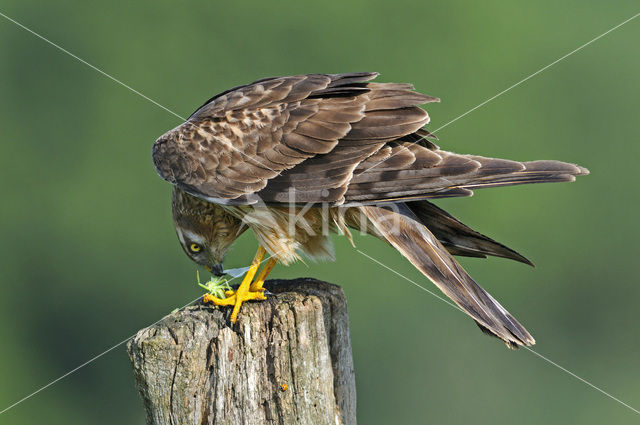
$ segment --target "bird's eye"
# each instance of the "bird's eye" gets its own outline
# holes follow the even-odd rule
[[[189,248],[191,252],[196,253],[200,252],[202,249],[203,248],[199,245],[195,243],[191,243],[193,244],[190,244]]]

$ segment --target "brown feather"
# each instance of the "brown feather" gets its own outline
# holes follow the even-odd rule
[[[427,228],[417,221],[414,215],[407,209],[397,212],[373,206],[365,206],[360,208],[373,223],[381,234],[404,256],[442,291],[481,326],[513,348],[522,345],[527,346],[532,345],[536,342],[526,329],[505,309],[473,280]]]
[[[323,184],[295,188],[311,200],[311,193],[322,193],[322,189],[334,189],[333,194],[345,193],[354,169],[387,142],[417,132],[428,120],[428,114],[414,105],[438,100],[415,92],[410,84],[367,83],[376,73],[318,74],[264,79],[245,86],[240,86],[213,97],[193,114],[187,122],[158,139],[154,146],[153,159],[160,176],[197,196],[223,203],[235,204],[249,202],[247,196],[257,191],[269,200],[282,199],[281,190],[289,189],[283,182],[294,184],[312,179]],[[333,202],[344,202],[341,194]],[[322,164],[327,164],[327,168],[336,171],[322,170]],[[341,165],[333,165],[331,159],[336,159]],[[320,196],[316,201],[326,200],[326,196]],[[308,175],[312,171],[318,175]]]
[[[533,266],[532,262],[520,254],[504,245],[470,228],[440,208],[425,200],[426,201],[408,202],[406,204],[420,222],[428,228],[431,233],[435,236],[452,255],[479,257],[486,258],[487,255],[512,259]]]
[[[534,344],[533,338],[500,304],[474,282],[451,255],[499,256],[530,264],[528,260],[509,248],[473,230],[425,200],[432,198],[470,196],[478,188],[544,182],[573,181],[577,175],[589,174],[584,167],[557,161],[522,162],[457,154],[441,150],[433,141],[438,139],[422,127],[429,122],[429,116],[419,105],[440,100],[415,92],[411,84],[371,83],[378,73],[316,74],[268,78],[225,91],[211,98],[193,113],[185,123],[161,136],[153,145],[153,162],[160,176],[174,185],[174,219],[185,251],[195,261],[203,265],[222,260],[224,253],[242,230],[249,226],[269,252],[285,263],[298,258],[297,250],[315,257],[332,257],[330,238],[316,233],[329,218],[332,230],[338,228],[348,234],[347,227],[357,224],[356,211],[366,213],[366,232],[386,239],[474,319],[483,330],[499,337],[511,346]],[[317,204],[325,201],[331,208],[294,209],[294,214],[301,213],[312,222],[311,229],[296,228],[295,234],[289,234],[290,202]],[[207,243],[206,255],[188,252],[186,238],[201,235]],[[377,207],[378,202],[400,211]],[[238,231],[229,236],[229,229]],[[276,253],[284,247],[284,254]]]

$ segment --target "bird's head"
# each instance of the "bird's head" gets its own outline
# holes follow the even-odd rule
[[[242,221],[229,213],[219,206],[194,197],[175,188],[173,196],[172,208],[175,229],[181,246],[188,257],[214,274],[219,276],[223,274],[223,268],[222,264],[226,253],[237,238],[246,228]]]

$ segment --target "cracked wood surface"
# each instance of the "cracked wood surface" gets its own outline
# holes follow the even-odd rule
[[[168,316],[158,323],[142,330],[130,341],[127,348],[134,369],[135,379],[145,407],[148,424],[216,424],[232,424],[257,425],[268,424],[351,425],[356,423],[355,380],[351,349],[346,301],[343,291],[338,286],[312,279],[268,280],[265,286],[273,293],[266,301],[244,303],[236,325],[229,324],[230,308],[219,309],[201,304],[183,309]]]

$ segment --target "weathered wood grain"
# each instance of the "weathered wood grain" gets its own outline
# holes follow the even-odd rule
[[[128,352],[133,365],[137,385],[145,406],[148,424],[216,424],[232,424],[259,425],[268,424],[351,425],[356,423],[355,381],[350,341],[346,299],[338,286],[312,279],[297,279],[289,281],[268,281],[265,286],[273,293],[265,302],[244,303],[237,323],[231,327],[228,319],[230,308],[220,309],[203,305],[188,307],[170,315],[157,324],[140,331],[128,344]]]

